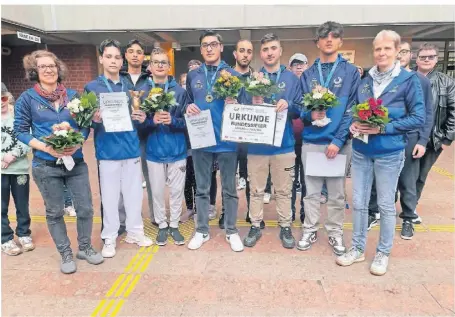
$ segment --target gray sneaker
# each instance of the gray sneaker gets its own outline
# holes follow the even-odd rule
[[[289,227],[281,227],[280,234],[280,238],[282,242],[283,247],[288,249],[292,249],[295,247],[296,243],[295,239],[292,234],[291,228]]]
[[[249,247],[254,247],[258,240],[261,238],[262,234],[261,230],[259,227],[251,226],[251,227],[248,234],[244,239],[244,246]]]
[[[370,268],[370,273],[374,275],[380,276],[384,275],[387,271],[389,256],[388,256],[381,252],[377,252]]]
[[[168,233],[169,229],[167,228],[160,228],[156,238],[156,241],[157,245],[162,246],[166,245],[167,243],[168,237]]]
[[[364,252],[360,250],[355,247],[351,247],[346,253],[336,258],[336,263],[341,266],[349,266],[353,264],[353,263],[360,262],[365,260]]]
[[[67,253],[62,255],[62,259],[61,266],[60,268],[62,273],[67,274],[71,274],[75,272],[76,272],[77,269],[76,264],[73,258],[73,254],[71,253]]]
[[[328,241],[330,246],[331,246],[334,253],[339,256],[345,253],[346,251],[346,249],[343,243],[343,239],[341,236],[339,237],[330,236]]]
[[[95,251],[91,245],[90,246],[83,250],[79,250],[76,256],[77,259],[81,260],[85,260],[90,264],[96,265],[100,264],[104,262],[104,257],[99,252]]]
[[[303,251],[310,249],[311,245],[315,243],[317,240],[317,232],[306,232],[308,233],[303,233],[301,240],[299,241],[297,245],[297,249]]]
[[[183,245],[185,244],[185,240],[183,236],[180,232],[178,228],[170,228],[169,231],[170,236],[173,238],[175,244],[178,245]]]

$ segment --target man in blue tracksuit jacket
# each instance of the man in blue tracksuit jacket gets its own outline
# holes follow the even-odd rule
[[[412,239],[414,232],[413,223],[420,223],[419,216],[414,212],[417,204],[417,181],[420,171],[420,158],[425,154],[425,150],[428,142],[433,124],[433,114],[434,106],[431,89],[431,84],[428,78],[417,72],[422,88],[425,102],[425,124],[419,129],[415,129],[407,133],[407,144],[405,150],[405,162],[398,181],[398,189],[400,193],[400,202],[402,210],[399,217],[403,219],[403,223],[401,231],[401,238],[408,240]],[[376,189],[374,182],[373,182],[369,207],[368,230],[378,224],[379,212]],[[410,44],[402,41],[398,57],[401,65],[405,70],[413,72],[410,68],[411,56],[411,49]]]
[[[133,112],[131,117],[133,130],[121,132],[107,132],[102,121],[103,113],[99,110],[95,115],[93,119],[94,136],[96,157],[99,162],[100,186],[103,209],[103,226],[101,237],[105,241],[102,253],[103,257],[113,257],[116,253],[116,241],[120,224],[119,213],[119,199],[122,194],[126,213],[126,230],[128,232],[125,242],[134,243],[140,246],[150,246],[153,242],[144,235],[142,216],[142,173],[141,169],[139,141],[136,126],[145,120],[145,113],[138,111]],[[128,90],[132,88],[124,78],[120,77],[119,72],[123,61],[119,41],[107,39],[100,44],[100,62],[103,66],[104,74],[86,85],[85,91],[95,93],[100,101],[100,94],[111,93],[125,93],[131,104],[131,97]]]
[[[204,31],[200,37],[201,53],[205,62],[200,67],[188,73],[186,82],[189,101],[186,111],[186,115],[196,115],[205,110],[210,110],[217,145],[210,147],[192,150],[197,187],[196,201],[197,211],[197,227],[196,232],[187,247],[192,250],[199,249],[204,243],[210,239],[208,222],[210,189],[213,161],[218,160],[222,182],[222,192],[225,209],[225,217],[226,239],[233,251],[238,252],[243,250],[243,245],[238,233],[236,226],[238,203],[235,178],[237,161],[237,143],[221,141],[221,130],[222,116],[225,102],[236,102],[232,100],[217,99],[212,90],[214,84],[220,73],[224,69],[237,76],[241,76],[220,59],[223,48],[222,37],[214,31]]]
[[[320,51],[320,57],[315,62],[301,77],[301,82],[303,94],[310,93],[317,84],[327,88],[336,95],[339,104],[323,113],[316,111],[302,111],[302,117],[305,123],[305,128],[302,133],[303,142],[302,153],[302,164],[307,170],[306,158],[309,152],[317,152],[324,153],[328,159],[333,159],[338,154],[347,155],[346,162],[348,167],[351,154],[351,143],[348,139],[351,117],[349,111],[355,100],[355,93],[360,81],[360,77],[356,67],[347,62],[337,51],[342,46],[343,28],[338,22],[326,22],[318,28],[316,43]],[[343,240],[343,227],[345,208],[345,177],[325,177],[309,176],[305,173],[306,194],[304,198],[305,215],[302,238],[296,247],[300,250],[308,250],[317,239],[317,232],[319,228],[320,210],[320,192],[325,181],[328,191],[328,198],[327,205],[328,215],[325,225],[329,238],[328,240],[334,253],[339,255],[345,252]],[[325,126],[321,127],[311,124],[312,121],[324,118],[326,116],[332,121]]]
[[[248,234],[244,240],[245,246],[253,247],[261,237],[260,224],[263,220],[264,191],[269,173],[269,167],[273,181],[276,194],[276,209],[279,216],[278,222],[280,226],[280,239],[284,248],[295,248],[295,241],[291,229],[292,219],[291,200],[292,178],[290,173],[295,162],[294,146],[295,142],[292,127],[291,118],[298,118],[300,113],[302,94],[297,76],[280,64],[282,49],[279,38],[275,34],[271,33],[265,35],[261,41],[260,55],[264,65],[260,71],[279,87],[280,91],[270,98],[256,97],[249,96],[249,104],[258,104],[267,103],[276,105],[277,116],[285,116],[285,128],[281,146],[277,147],[272,145],[248,144],[248,174],[250,181],[251,194],[250,203],[250,216],[252,225]]]
[[[178,228],[181,215],[185,184],[187,148],[185,133],[186,127],[184,113],[188,98],[185,90],[177,84],[174,78],[168,75],[170,67],[169,58],[163,49],[157,48],[152,51],[150,65],[152,76],[140,89],[145,91],[143,99],[147,98],[153,88],[162,88],[164,93],[174,92],[177,105],[166,111],[151,113],[140,129],[147,136],[146,153],[147,167],[150,172],[149,179],[151,185],[154,215],[155,220],[159,227],[159,231],[156,240],[157,244],[162,246],[166,244],[170,234],[176,244],[181,246],[185,243],[184,238]],[[165,204],[165,193],[166,183],[170,188],[170,220],[168,226]]]

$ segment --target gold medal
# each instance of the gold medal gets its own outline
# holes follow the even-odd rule
[[[211,103],[213,100],[213,96],[211,94],[207,94],[205,100],[206,98],[206,102]]]

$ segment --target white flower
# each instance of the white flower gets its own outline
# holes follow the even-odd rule
[[[153,94],[151,98],[153,102],[156,102],[158,97],[159,97],[163,94]]]
[[[84,109],[81,105],[79,108],[79,109],[81,112],[85,110]]]
[[[327,91],[329,94],[333,95],[335,94],[328,89]]]
[[[262,84],[266,85],[270,85],[270,80],[268,79],[263,79],[262,82]]]
[[[54,134],[58,136],[60,136],[67,137],[68,133],[68,131],[66,130],[56,130],[58,131],[54,131]]]
[[[322,95],[324,94],[317,92],[313,94],[313,98],[316,99],[320,99],[324,96]]]
[[[259,85],[259,81],[251,81],[249,85],[250,88],[253,88],[257,86],[258,83]]]

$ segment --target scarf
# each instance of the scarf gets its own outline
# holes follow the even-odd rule
[[[378,67],[376,64],[369,72],[370,75],[373,79],[376,84],[379,85],[385,81],[389,80],[392,76],[392,74],[395,69],[399,63],[400,62],[396,61],[391,68],[387,70],[384,72],[379,72]]]
[[[67,93],[66,89],[63,84],[59,83],[58,82],[57,87],[54,91],[50,92],[46,90],[38,83],[34,84],[34,89],[39,95],[47,100],[52,103],[58,100],[60,100],[60,102],[65,104],[67,100]]]

